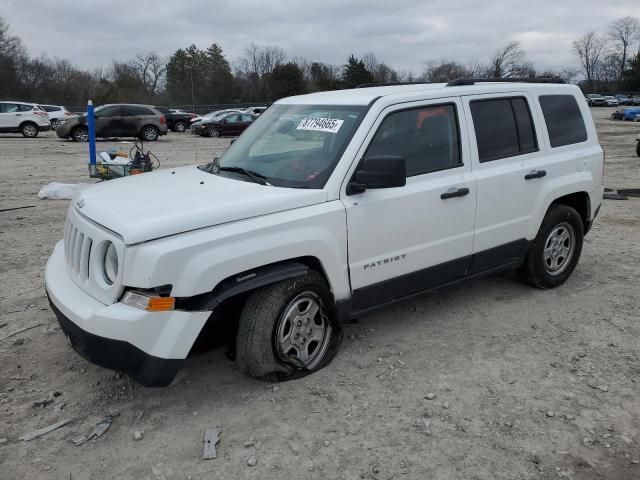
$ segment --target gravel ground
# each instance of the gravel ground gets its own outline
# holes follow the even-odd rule
[[[336,359],[324,370],[302,379],[276,385],[259,382],[241,375],[220,348],[189,358],[183,380],[173,387],[154,389],[140,387],[125,376],[88,364],[69,348],[47,303],[43,287],[44,264],[55,242],[61,238],[67,201],[38,200],[37,191],[48,182],[87,182],[86,146],[60,140],[50,132],[31,140],[15,135],[0,135],[0,210],[24,206],[36,207],[0,212],[0,479],[185,479],[240,478],[375,479],[523,479],[527,478],[640,479],[640,328],[638,322],[640,290],[632,285],[640,278],[640,199],[605,200],[600,216],[588,237],[576,271],[566,284],[552,291],[533,290],[518,282],[512,274],[495,275],[447,288],[377,311],[346,327],[346,338]],[[640,188],[640,159],[635,156],[635,137],[640,131],[639,123],[608,121],[611,109],[593,109],[606,155],[606,186],[613,188]],[[166,167],[194,163],[195,151],[201,164],[226,147],[228,141],[171,133],[151,146]],[[202,445],[205,428],[223,427],[216,460],[202,461]],[[88,434],[107,416],[113,420],[105,434],[76,447],[69,439]],[[49,434],[27,442],[18,439],[25,433],[67,419],[72,421]],[[102,141],[98,149],[111,147],[116,141]],[[22,328],[37,325],[29,330],[11,335]]]

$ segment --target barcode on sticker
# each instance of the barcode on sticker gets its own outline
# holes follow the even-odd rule
[[[336,133],[339,131],[344,121],[339,119],[324,118],[306,117],[301,120],[297,127],[297,130],[305,130],[325,132]]]

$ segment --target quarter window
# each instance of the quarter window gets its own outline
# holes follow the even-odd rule
[[[521,97],[471,101],[470,105],[478,149],[480,163],[533,152],[538,150],[536,135],[527,101]]]
[[[575,98],[571,95],[546,95],[539,97],[540,103],[547,128],[550,140],[551,147],[558,147],[583,142],[587,140],[587,134],[585,124],[580,110]]]
[[[455,106],[451,104],[446,104],[400,111],[389,114],[382,122],[370,144],[365,155],[367,157],[383,155],[398,155],[404,157],[408,177],[462,165],[459,141],[458,123]]]

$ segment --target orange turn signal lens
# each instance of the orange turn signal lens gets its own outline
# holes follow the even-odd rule
[[[175,297],[149,297],[148,304],[146,310],[155,312],[162,311],[169,311],[174,309],[175,303]]]
[[[144,310],[153,312],[170,311],[175,309],[175,297],[161,297],[154,294],[156,292],[148,292],[130,290],[125,292],[121,300],[121,302],[130,306]]]

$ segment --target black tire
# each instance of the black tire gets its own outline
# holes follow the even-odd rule
[[[20,131],[23,137],[28,138],[33,138],[37,137],[39,132],[39,128],[38,125],[33,122],[24,122],[20,127]]]
[[[185,132],[186,128],[186,124],[183,122],[176,122],[173,128],[174,132],[176,132],[180,133]]]
[[[159,138],[160,134],[159,129],[152,125],[147,125],[142,128],[139,134],[139,138],[143,141],[155,141]]]
[[[213,128],[208,128],[207,131],[207,136],[212,138],[216,138],[221,137],[221,133],[219,129]]]
[[[342,339],[342,331],[338,322],[333,297],[322,275],[313,270],[304,276],[282,281],[257,290],[248,297],[241,314],[236,342],[236,360],[241,371],[249,376],[266,381],[279,381],[297,378],[321,369],[327,365],[336,354]],[[328,337],[318,352],[313,368],[307,368],[295,362],[283,358],[283,354],[276,351],[276,332],[291,304],[302,296],[313,294],[319,301],[321,314],[329,326]]]
[[[553,204],[546,213],[536,237],[532,244],[523,264],[518,271],[522,279],[534,287],[543,289],[554,288],[565,282],[572,273],[579,260],[583,245],[584,227],[582,219],[576,210],[566,205],[560,204]],[[561,249],[568,244],[559,236],[554,235],[564,230],[569,238],[570,252],[564,257]],[[555,249],[555,259],[545,256],[545,248],[552,257]],[[554,272],[555,262],[558,262],[558,267]],[[560,242],[555,246],[551,243],[554,241]]]
[[[636,145],[636,153],[639,158],[640,156],[640,141],[638,141]]]
[[[77,127],[72,130],[71,133],[71,137],[73,141],[80,142],[88,142],[88,131],[87,127],[81,126],[82,127]]]

